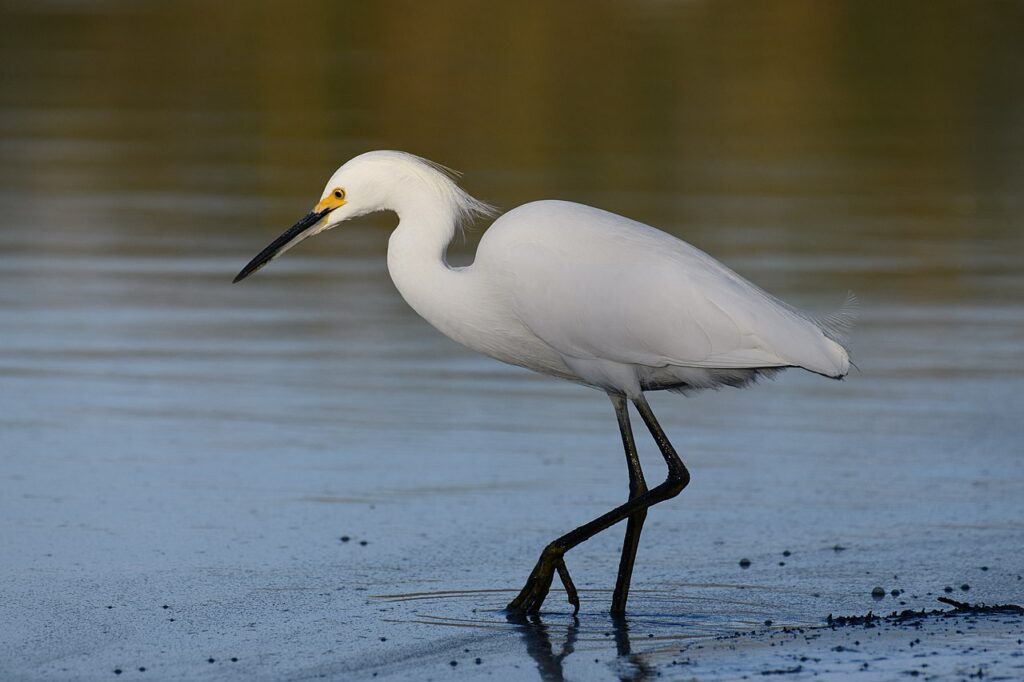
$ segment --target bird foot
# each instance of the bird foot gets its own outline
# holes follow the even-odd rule
[[[554,573],[557,572],[566,592],[568,601],[574,608],[573,614],[579,613],[580,603],[576,589],[565,564],[563,556],[564,552],[549,545],[541,555],[536,565],[518,596],[509,603],[505,610],[513,613],[530,614],[538,614],[549,592],[553,579]]]

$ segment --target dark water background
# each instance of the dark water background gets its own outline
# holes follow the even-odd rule
[[[813,624],[828,614],[897,607],[872,603],[871,587],[903,588],[928,607],[945,585],[971,584],[973,599],[1024,600],[1024,397],[1024,5],[1013,2],[276,3],[0,2],[0,624],[0,670],[19,678],[98,678],[117,668],[172,677],[290,678],[372,671],[398,678],[482,674],[600,679],[671,672],[667,645],[762,623]],[[505,367],[453,345],[418,319],[393,290],[383,262],[391,217],[370,218],[306,243],[243,286],[229,285],[239,266],[313,204],[329,174],[348,157],[375,148],[404,149],[463,170],[468,191],[503,208],[539,198],[570,198],[635,217],[685,238],[793,304],[827,312],[853,289],[864,305],[851,345],[859,369],[843,384],[791,373],[751,391],[651,399],[695,475],[684,496],[651,513],[634,582],[634,650],[647,657],[641,667],[604,635],[620,530],[613,530],[569,556],[585,608],[576,654],[546,657],[537,631],[516,629],[498,613],[547,540],[624,500],[626,477],[610,407],[601,395]],[[479,232],[454,248],[456,262],[470,259]],[[553,594],[551,622],[564,629],[566,607]],[[660,477],[659,458],[647,446],[648,478]]]

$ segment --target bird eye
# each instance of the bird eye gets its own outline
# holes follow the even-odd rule
[[[334,190],[333,194],[336,199],[344,199],[345,195],[345,191],[340,188],[338,188]]]

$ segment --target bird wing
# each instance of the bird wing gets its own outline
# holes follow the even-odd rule
[[[488,233],[499,228],[487,251],[500,247],[512,305],[519,319],[537,336],[564,356],[660,367],[742,368],[800,366],[829,375],[846,373],[838,356],[846,353],[812,321],[690,245],[652,227],[597,209],[567,202],[545,201],[527,205],[499,219]]]

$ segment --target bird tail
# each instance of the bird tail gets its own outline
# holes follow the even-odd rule
[[[826,337],[842,346],[846,349],[846,345],[849,335],[859,315],[860,307],[859,299],[853,292],[849,290],[841,307],[835,311],[822,315],[809,315],[810,320],[818,326]]]
[[[821,354],[812,364],[801,364],[804,368],[834,379],[842,379],[848,373],[851,362],[847,338],[857,318],[859,310],[859,301],[852,292],[848,292],[843,305],[836,311],[823,315],[811,315],[803,312],[803,316],[818,328],[824,337],[824,345],[820,346]]]

